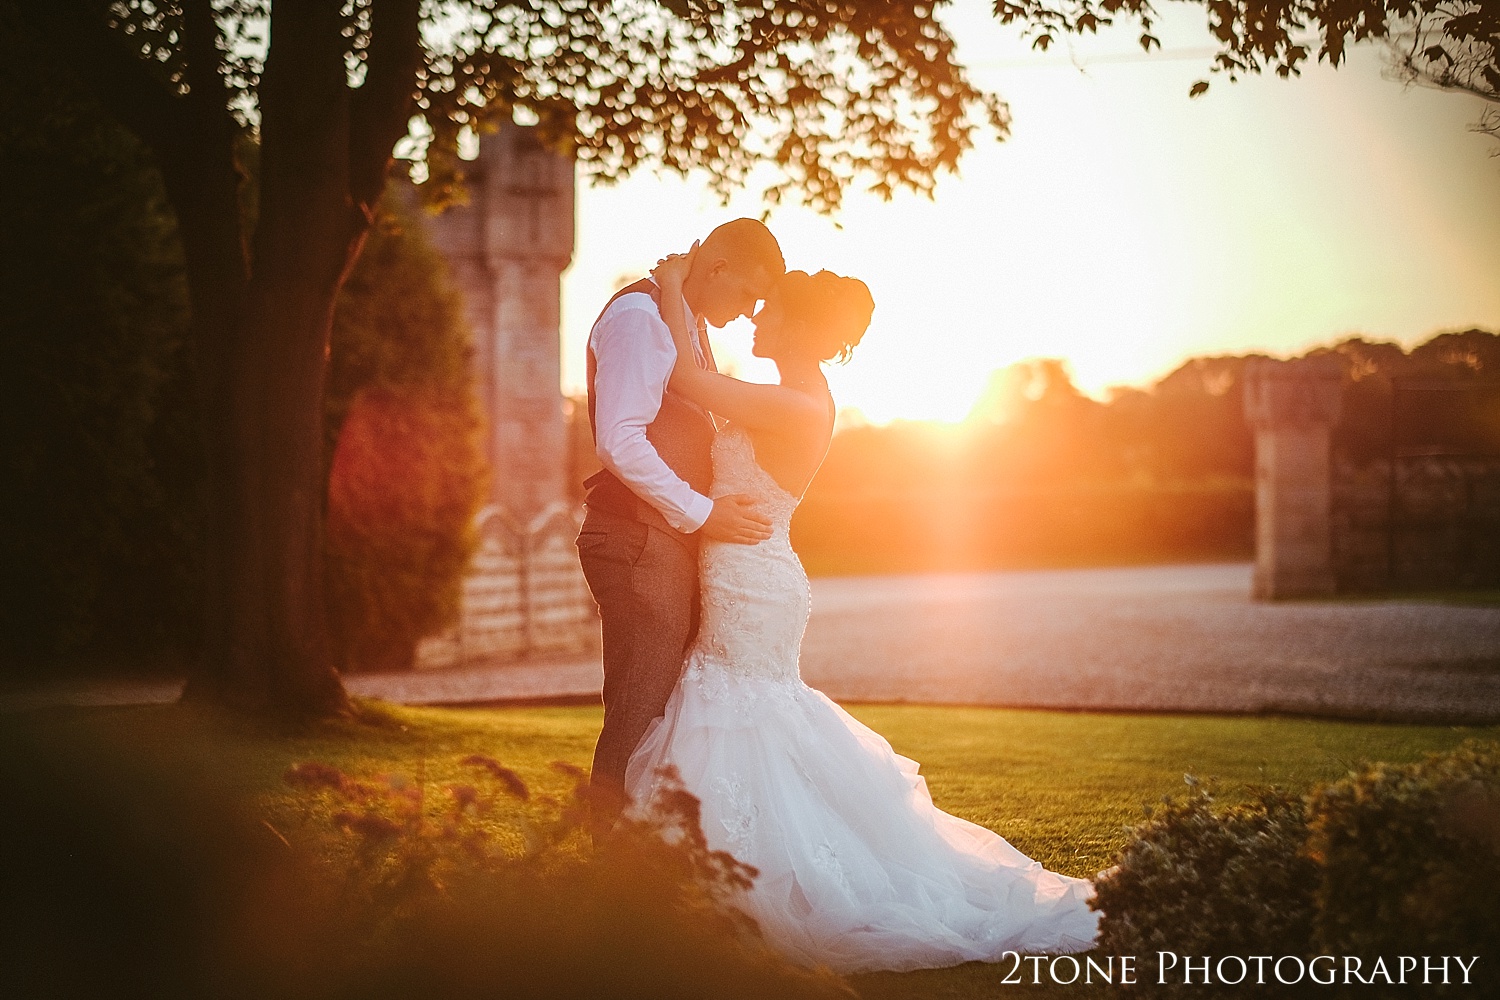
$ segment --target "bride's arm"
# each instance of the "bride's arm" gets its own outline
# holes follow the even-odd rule
[[[717,415],[750,428],[781,429],[790,422],[821,421],[826,414],[823,406],[808,394],[784,386],[747,382],[702,368],[697,364],[694,343],[696,331],[689,331],[681,309],[668,307],[661,311],[673,338],[677,356],[671,378],[671,388]],[[687,255],[672,255],[660,261],[652,273],[662,290],[663,302],[676,303],[681,299],[682,283],[691,265],[691,252]]]

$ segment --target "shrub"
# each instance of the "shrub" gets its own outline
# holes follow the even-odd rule
[[[330,472],[325,566],[331,643],[340,669],[396,669],[409,667],[417,641],[454,621],[459,613],[462,578],[477,541],[473,521],[483,498],[484,463],[479,435],[481,426],[470,363],[470,334],[440,259],[418,224],[388,200],[337,304],[331,348],[327,412]]]
[[[1102,911],[1099,947],[1104,954],[1140,956],[1139,990],[1165,997],[1205,995],[1203,985],[1185,985],[1180,975],[1167,975],[1168,983],[1157,986],[1156,952],[1171,952],[1181,955],[1306,955],[1314,921],[1315,862],[1304,851],[1307,834],[1303,799],[1276,789],[1263,790],[1249,803],[1216,808],[1212,791],[1189,776],[1191,791],[1184,799],[1165,799],[1133,833],[1133,838],[1117,858],[1118,872],[1098,883],[1094,907]],[[1285,986],[1248,984],[1229,988],[1238,996],[1254,996],[1263,990],[1285,995]]]
[[[1397,996],[1445,993],[1438,983],[1343,982],[1343,956],[1358,957],[1366,979],[1380,956],[1394,979],[1400,956],[1480,956],[1468,987],[1450,962],[1451,991],[1468,995],[1496,986],[1500,908],[1500,745],[1469,742],[1459,749],[1407,765],[1369,764],[1300,798],[1271,789],[1246,804],[1219,809],[1208,790],[1198,787],[1183,800],[1169,799],[1138,828],[1118,859],[1118,871],[1099,882],[1094,906],[1102,911],[1100,947],[1104,953],[1141,955],[1144,967],[1134,992],[1156,996],[1256,995],[1257,989],[1284,996],[1306,989],[1322,995]],[[1185,985],[1180,971],[1160,985],[1154,963],[1157,951],[1196,956],[1338,956],[1341,970],[1336,988],[1308,984]]]
[[[1371,764],[1310,795],[1311,851],[1321,864],[1316,935],[1324,950],[1335,955],[1482,955],[1480,973],[1500,983],[1500,971],[1495,968],[1500,927],[1500,745],[1469,742],[1457,750],[1408,765]]]
[[[309,790],[308,816],[327,816],[344,837],[340,923],[354,934],[345,958],[328,970],[350,995],[362,998],[467,997],[824,997],[853,995],[836,976],[794,968],[765,948],[752,922],[732,906],[734,896],[749,887],[754,871],[724,852],[710,850],[701,832],[697,799],[676,784],[646,817],[622,821],[595,849],[587,833],[587,783],[580,770],[559,762],[579,780],[569,801],[535,800],[521,778],[494,759],[476,753],[460,761],[471,769],[474,781],[445,784],[433,800],[425,784],[397,774],[358,780],[317,762],[289,770],[286,780]],[[523,820],[523,847],[509,849],[496,820],[507,799],[528,799],[533,819]]]
[[[475,544],[474,517],[480,475],[471,435],[475,426],[467,402],[426,392],[369,387],[357,396],[345,420],[330,474],[326,554],[330,634],[340,669],[399,669],[409,667],[416,642],[454,620],[459,610],[463,574]]]

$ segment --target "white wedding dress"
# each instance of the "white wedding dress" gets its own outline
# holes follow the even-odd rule
[[[748,494],[774,519],[771,538],[754,546],[704,541],[700,559],[703,622],[663,717],[652,724],[627,765],[627,788],[636,809],[646,808],[667,764],[674,766],[685,788],[699,798],[706,842],[759,870],[752,887],[737,903],[756,920],[768,943],[794,961],[846,973],[948,966],[972,960],[999,961],[1007,950],[1027,954],[1084,951],[1095,943],[1099,914],[1088,907],[1093,883],[1048,871],[993,832],[937,809],[915,762],[895,753],[887,741],[799,679],[799,649],[810,611],[809,582],[787,534],[797,501],[757,464],[749,434],[732,426],[715,438],[713,495]]]

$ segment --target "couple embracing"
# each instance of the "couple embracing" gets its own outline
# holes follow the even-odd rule
[[[758,869],[752,888],[739,900],[772,946],[796,962],[851,972],[939,967],[1018,954],[1081,951],[1094,945],[1099,915],[1089,908],[1092,883],[1048,871],[993,832],[935,808],[917,765],[800,679],[797,659],[810,610],[809,582],[788,537],[792,515],[828,450],[836,411],[821,364],[850,355],[870,321],[875,305],[864,282],[830,273],[787,272],[778,242],[761,222],[741,218],[718,227],[687,255],[671,255],[646,278],[616,293],[593,326],[588,343],[588,409],[602,470],[587,481],[586,516],[576,544],[602,620],[605,718],[593,760],[592,792],[606,824],[611,810],[647,808],[669,768],[698,800],[707,843]],[[717,372],[707,331],[748,315],[756,326],[753,353],[777,364],[779,384],[751,384]]]

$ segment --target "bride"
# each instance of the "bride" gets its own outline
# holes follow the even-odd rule
[[[701,627],[663,716],[653,722],[627,764],[626,785],[634,809],[645,810],[672,767],[687,790],[698,797],[707,844],[759,870],[751,889],[738,900],[773,947],[795,961],[844,973],[949,966],[972,960],[999,961],[1007,951],[1025,954],[1082,951],[1094,946],[1099,915],[1088,906],[1092,883],[1048,871],[993,832],[936,808],[914,761],[896,754],[886,741],[799,678],[799,650],[810,609],[809,582],[787,535],[792,515],[828,450],[836,411],[820,363],[849,356],[874,312],[870,292],[858,279],[792,271],[781,278],[755,318],[754,354],[777,363],[779,385],[750,384],[696,366],[690,332],[677,310],[663,310],[678,349],[671,387],[729,422],[713,443],[713,496],[748,493],[774,522],[771,538],[754,546],[704,542],[700,555]],[[653,272],[666,301],[676,301],[692,255],[672,255]]]

